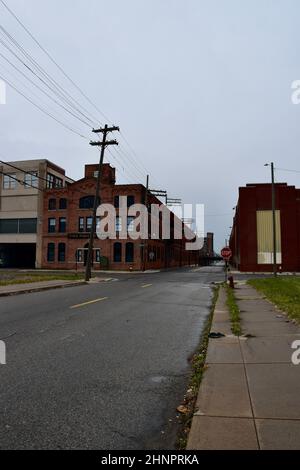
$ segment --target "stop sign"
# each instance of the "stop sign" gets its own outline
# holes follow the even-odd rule
[[[221,251],[221,256],[222,256],[224,260],[229,260],[232,256],[232,252],[230,248],[231,247],[224,247]]]

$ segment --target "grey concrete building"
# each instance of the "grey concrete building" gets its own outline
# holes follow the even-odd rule
[[[74,181],[65,176],[65,170],[45,159],[12,162],[0,162],[0,268],[40,268],[42,259],[42,229],[43,207],[43,192],[47,188],[63,187]]]

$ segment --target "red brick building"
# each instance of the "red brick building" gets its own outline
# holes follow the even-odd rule
[[[239,198],[234,219],[230,242],[230,246],[233,252],[232,264],[241,271],[260,272],[271,272],[273,268],[273,248],[272,195],[271,184],[249,184],[245,187],[239,188]],[[287,272],[295,272],[300,271],[300,190],[285,183],[279,183],[275,185],[276,199],[276,219],[277,257],[278,269]]]
[[[86,165],[84,178],[71,184],[64,188],[49,189],[45,192],[43,222],[43,258],[42,267],[48,269],[84,269],[86,262],[89,239],[92,222],[92,211],[96,189],[96,181],[98,165]],[[149,239],[145,242],[140,239],[136,240],[129,238],[125,240],[99,240],[95,233],[94,244],[93,269],[132,270],[168,268],[180,266],[199,264],[199,251],[185,251],[185,240],[175,240],[173,236],[168,240],[159,239],[155,240]],[[118,203],[120,196],[127,196],[127,207],[135,204],[145,204],[146,188],[141,184],[121,185],[116,185],[115,170],[108,164],[104,164],[101,180],[101,204],[113,204],[118,215]],[[150,193],[148,197],[148,204],[162,204],[157,198]],[[171,228],[174,223],[175,214],[171,213]],[[132,220],[127,221],[128,228]],[[147,262],[144,267],[144,258]]]

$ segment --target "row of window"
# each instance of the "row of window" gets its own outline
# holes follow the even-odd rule
[[[122,243],[116,242],[113,247],[113,262],[118,263],[122,262],[123,251],[123,247]],[[134,261],[134,244],[131,242],[125,244],[125,262],[128,263],[133,263]]]
[[[27,218],[29,219],[0,219],[0,233],[3,234],[35,234],[37,231],[37,219],[31,219]]]
[[[16,189],[18,183],[22,184],[26,188],[38,188],[38,173],[34,171],[25,174],[23,182],[21,182],[16,173],[12,173],[8,175],[4,175],[3,180],[3,189],[10,190]],[[46,186],[48,189],[59,188],[63,187],[63,179],[56,176],[50,173],[47,173]]]
[[[49,243],[47,249],[47,261],[50,262],[55,262],[56,258],[56,250],[55,243]],[[66,244],[64,243],[59,243],[58,246],[58,262],[65,262],[66,258]]]
[[[3,177],[3,189],[8,190],[16,189],[18,183],[19,178],[17,178],[17,174],[13,173],[15,174],[5,175]],[[29,174],[25,174],[24,181],[24,186],[25,188],[29,188],[33,187],[38,188],[38,183],[37,172],[32,172]]]
[[[48,200],[48,210],[56,210],[57,208],[57,203],[56,199],[52,198]],[[58,208],[59,210],[63,210],[67,209],[67,199],[65,198],[60,198],[59,201]]]
[[[47,173],[47,189],[62,188],[63,186],[63,179],[57,176],[50,173]]]
[[[134,244],[130,242],[125,244],[125,263],[134,263]],[[118,242],[114,244],[113,251],[113,261],[116,263],[122,262],[122,255],[123,245]],[[47,248],[47,262],[56,262],[56,246],[54,242],[49,242]],[[58,243],[57,248],[57,258],[58,262],[66,262],[66,243]],[[77,249],[75,256],[75,260],[80,263],[86,261],[87,248],[83,249]],[[94,258],[95,262],[100,263],[101,256],[100,253],[100,249],[96,249],[94,252]]]
[[[91,232],[93,219],[90,215],[90,217],[79,217],[78,230],[81,233]],[[67,229],[67,221],[66,217],[60,217],[58,220],[58,233],[66,233]],[[57,229],[57,222],[56,218],[48,218],[48,233],[56,233]],[[134,222],[135,218],[130,216],[127,219],[127,232],[133,232],[134,228]],[[116,232],[122,232],[122,217],[116,217],[115,228]],[[101,218],[97,217],[96,224],[100,223],[100,219]]]
[[[60,217],[58,223],[58,232],[61,233],[66,233],[67,229],[67,221],[66,217]],[[48,221],[48,233],[56,233],[56,219],[54,218],[49,218]]]
[[[59,203],[57,207],[57,203],[57,202],[55,198],[51,198],[48,202],[48,209],[51,210],[56,210],[58,206],[58,208],[61,210],[67,209],[67,199],[63,198],[59,199]],[[93,196],[85,196],[79,199],[79,208],[82,209],[92,209],[94,206],[95,197]],[[135,204],[135,200],[134,196],[127,196],[127,207],[130,207]],[[115,208],[119,208],[119,196],[115,196],[114,199],[114,206]],[[97,201],[99,206],[100,201]]]

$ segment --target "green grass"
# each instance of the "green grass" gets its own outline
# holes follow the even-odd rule
[[[227,298],[226,304],[229,310],[230,319],[231,323],[231,327],[232,333],[236,336],[240,336],[242,335],[242,331],[240,317],[240,311],[237,304],[234,292],[234,290],[227,285],[224,287],[226,288]]]
[[[17,277],[12,279],[8,279],[0,280],[0,286],[5,286],[25,284],[30,283],[47,281],[60,280],[67,280],[74,281],[83,279],[83,276],[78,274],[55,274],[51,275],[29,275],[21,277]]]
[[[213,316],[219,292],[219,287],[215,287],[210,314],[206,322],[205,327],[200,339],[199,346],[197,350],[190,360],[192,368],[192,372],[188,387],[188,393],[187,393],[183,404],[188,410],[186,414],[182,414],[180,420],[180,430],[177,439],[177,449],[185,449],[186,447],[194,413],[196,402],[200,386],[206,366],[205,365],[206,358],[209,341],[209,333],[210,333]]]
[[[249,280],[248,284],[260,291],[273,303],[280,309],[285,312],[291,318],[300,322],[300,278],[293,276],[285,276],[287,277],[282,277],[262,279],[257,279]]]

